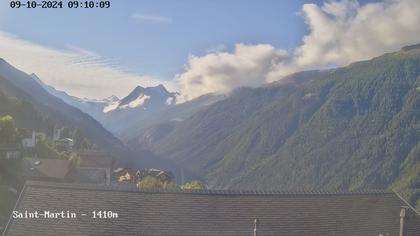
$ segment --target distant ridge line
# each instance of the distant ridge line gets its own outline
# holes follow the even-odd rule
[[[410,45],[402,47],[401,51],[402,50],[403,51],[407,51],[415,49],[420,49],[420,44],[413,44],[415,45]]]

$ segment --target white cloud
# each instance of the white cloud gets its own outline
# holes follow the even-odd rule
[[[213,53],[222,52],[227,50],[227,46],[223,44],[220,44],[216,46],[205,51],[208,53]]]
[[[162,23],[172,23],[173,19],[172,18],[156,15],[145,15],[143,14],[133,13],[131,16],[132,19],[137,20],[144,21],[148,21]]]
[[[312,4],[303,4],[301,14],[308,26],[310,32],[303,37],[301,45],[289,53],[284,50],[265,44],[254,45],[236,44],[233,51],[228,51],[225,45],[218,46],[203,56],[191,55],[188,59],[184,72],[176,76],[174,81],[163,83],[171,90],[178,90],[181,94],[180,101],[186,101],[207,93],[228,93],[233,89],[240,86],[258,86],[264,83],[278,80],[291,73],[302,70],[328,67],[332,65],[343,66],[355,61],[368,59],[389,52],[398,50],[403,46],[420,42],[420,7],[419,0],[389,0],[361,5],[355,0],[329,0],[320,5]],[[29,42],[0,32],[0,56],[24,71],[30,73],[34,72],[47,83],[80,97],[101,98],[114,94],[124,98],[136,85],[149,86],[162,82],[148,76],[137,75],[125,71],[113,62],[89,50],[70,44],[63,50],[53,49]],[[132,14],[132,19],[168,23],[172,23],[172,18],[153,15]],[[282,30],[274,28],[271,30]]]
[[[79,47],[75,45],[69,44],[68,44],[64,46],[66,47],[66,48],[80,55],[91,57],[101,57],[98,54],[92,51]]]
[[[139,85],[146,86],[153,86],[163,82],[152,77],[133,74],[125,71],[116,66],[114,62],[101,57],[95,53],[85,49],[72,45],[66,45],[67,50],[62,50],[50,48],[44,46],[20,39],[8,33],[0,32],[0,57],[27,73],[35,73],[46,83],[53,86],[58,89],[79,97],[96,98],[102,98],[114,95],[121,97],[125,96],[135,87]]]
[[[245,85],[250,86],[259,86],[263,81],[260,79],[265,77],[273,65],[283,58],[287,56],[287,52],[282,50],[277,50],[270,45],[261,44],[259,45],[251,45],[237,44],[233,53],[215,51],[201,57],[195,56],[190,56],[186,68],[186,72],[176,77],[175,82],[178,84],[181,94],[179,98],[180,102],[194,98],[207,93],[225,93],[230,92],[232,88]]]
[[[322,66],[330,64],[345,65],[355,61],[367,59],[388,52],[395,51],[408,44],[420,43],[420,5],[418,0],[386,0],[382,2],[370,3],[362,6],[355,0],[346,0],[342,1],[329,1],[320,6],[312,4],[305,4],[302,10],[311,33],[303,38],[303,45],[296,50],[295,60],[297,65],[302,66]]]
[[[371,58],[389,52],[398,50],[403,46],[420,42],[420,7],[419,0],[389,0],[361,5],[355,0],[343,0],[339,1],[326,1],[321,6],[314,4],[304,4],[302,8],[302,15],[309,28],[309,33],[302,39],[302,45],[297,48],[287,57],[283,50],[276,49],[269,45],[237,45],[235,51],[231,53],[216,51],[200,57],[190,56],[185,72],[176,77],[183,99],[191,99],[209,92],[226,93],[239,86],[257,86],[263,83],[278,80],[291,73],[302,70],[331,67],[331,65],[344,66],[352,62]]]

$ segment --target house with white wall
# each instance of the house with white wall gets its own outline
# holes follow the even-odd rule
[[[23,134],[22,144],[23,148],[27,149],[28,148],[32,148],[41,140],[42,140],[46,139],[46,135],[45,133],[32,130],[25,130]]]

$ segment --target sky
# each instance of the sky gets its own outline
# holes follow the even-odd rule
[[[35,73],[46,83],[75,96],[91,98],[102,98],[114,95],[125,97],[136,85],[147,86],[163,84],[171,90],[180,92],[179,101],[187,101],[207,93],[228,93],[238,86],[256,86],[281,79],[288,74],[301,70],[328,68],[332,66],[345,66],[354,61],[366,59],[399,49],[404,45],[420,43],[420,2],[416,0],[379,0],[375,1],[349,0],[197,0],[111,0],[111,8],[104,9],[10,9],[8,0],[0,0],[0,57],[27,73]]]

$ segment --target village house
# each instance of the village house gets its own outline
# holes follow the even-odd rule
[[[37,143],[41,140],[47,139],[45,138],[47,137],[46,133],[32,130],[20,129],[20,131],[19,131],[22,136],[22,142],[23,148],[25,148],[26,149],[35,147]]]
[[[67,183],[92,184],[103,185],[107,184],[106,172],[104,169],[92,168],[78,168],[75,164],[68,160],[53,159],[37,158],[24,158],[21,165],[21,173],[23,173],[22,177],[26,180],[36,180]]]
[[[113,171],[114,177],[118,182],[129,182],[136,183],[142,180],[146,177],[149,176],[149,177],[153,177],[163,182],[169,183],[174,181],[174,176],[172,172],[151,168],[152,169],[134,170],[130,168],[118,168]]]
[[[38,180],[47,181],[64,182],[68,182],[67,178],[71,172],[73,167],[70,160],[66,160],[52,159],[30,158],[24,158],[21,165],[21,173],[23,174],[23,178],[27,180]]]
[[[107,173],[104,169],[96,168],[84,168],[76,167],[70,174],[67,178],[68,182],[74,183],[89,184],[102,185],[106,185],[108,184],[107,179]]]
[[[69,151],[73,149],[74,143],[73,139],[68,138],[64,138],[55,141],[55,146],[56,144],[57,149],[65,151]]]
[[[135,183],[136,179],[136,171],[130,168],[118,168],[113,170],[113,179],[120,183],[125,182]]]
[[[173,173],[169,171],[165,171],[157,169],[151,168],[153,169],[140,170],[136,172],[136,176],[138,181],[140,181],[146,177],[149,176],[156,178],[162,182],[166,182],[168,183],[174,181],[174,177]]]
[[[93,171],[91,172],[96,172],[100,170],[105,172],[105,181],[106,185],[110,185],[111,179],[111,171],[113,167],[114,160],[112,156],[106,152],[95,150],[90,150],[79,153],[80,162],[79,160],[79,168],[81,169],[85,169],[86,172]]]
[[[21,158],[22,154],[22,146],[19,144],[0,144],[0,159],[2,158],[10,160],[11,159],[17,159]]]
[[[62,135],[62,129],[57,127],[54,127],[52,140],[55,141],[57,141],[61,139]]]
[[[70,209],[80,215],[78,219],[44,219],[40,220],[10,219],[3,236],[28,235],[136,235],[182,236],[242,236],[246,235],[263,236],[285,235],[290,236],[387,236],[420,236],[420,215],[396,193],[385,191],[332,192],[324,191],[287,192],[275,191],[240,191],[218,190],[141,190],[128,186],[99,186],[38,182],[26,182],[14,211],[22,212],[40,209]],[[92,220],[92,211],[105,210],[105,218]]]

